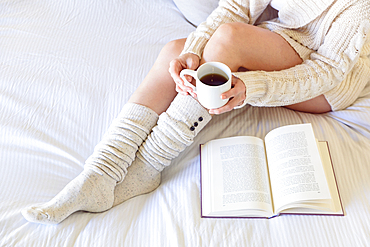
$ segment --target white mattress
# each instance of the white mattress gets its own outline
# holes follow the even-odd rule
[[[85,159],[89,156],[109,125],[149,70],[161,48],[170,40],[184,37],[195,28],[185,20],[171,0],[70,1],[42,0],[16,1],[0,0],[0,246],[209,246],[370,246],[370,91],[365,92],[363,96],[346,110],[334,113],[315,115],[294,112],[283,108],[262,108],[248,107],[215,117],[207,127],[199,134],[194,143],[163,172],[162,183],[154,192],[130,200],[104,213],[75,213],[57,226],[49,226],[27,222],[20,213],[21,209],[32,204],[48,201],[82,170]],[[283,216],[267,220],[255,219],[201,219],[200,214],[199,171],[199,144],[215,138],[237,135],[252,135],[262,137],[271,129],[282,125],[312,122],[317,139],[329,141],[337,180],[345,212],[345,217],[321,216]]]

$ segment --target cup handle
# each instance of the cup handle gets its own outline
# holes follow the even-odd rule
[[[182,79],[185,85],[191,87],[195,93],[196,91],[196,87],[189,82],[188,81],[185,77],[185,75],[189,75],[196,79],[197,78],[196,76],[197,72],[193,70],[187,69],[185,69],[180,72],[180,76]]]

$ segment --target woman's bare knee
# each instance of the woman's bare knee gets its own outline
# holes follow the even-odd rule
[[[176,39],[178,40],[173,40],[167,43],[163,48],[160,54],[163,55],[168,55],[178,57],[182,50],[183,50],[186,39]]]
[[[302,60],[296,52],[284,38],[277,34],[269,30],[244,23],[235,22],[221,25],[215,32],[207,44],[204,51],[204,62],[211,61],[218,61],[226,63],[233,71],[237,71],[241,67],[251,70],[259,70],[270,71],[286,69],[302,63]]]
[[[230,67],[232,71],[237,71],[241,64],[240,50],[245,48],[245,44],[241,44],[238,38],[242,33],[241,27],[242,23],[227,23],[221,25],[215,32],[207,43],[203,53],[203,62],[215,61],[222,62],[226,64]]]

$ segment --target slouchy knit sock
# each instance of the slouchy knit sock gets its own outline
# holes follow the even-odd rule
[[[186,147],[192,144],[195,137],[205,126],[211,119],[211,117],[207,110],[202,107],[195,99],[190,96],[185,96],[178,94],[166,112],[162,113],[159,117],[157,124],[140,147],[136,158],[128,169],[128,173],[123,182],[117,185],[115,189],[115,193],[114,206],[119,204],[133,197],[150,192],[157,188],[160,183],[160,173],[163,169],[171,164],[172,159],[176,158]]]
[[[84,170],[50,201],[44,204],[32,206],[22,210],[22,214],[28,221],[32,222],[48,224],[56,224],[62,221],[71,214],[77,211],[102,212],[112,207],[114,200],[114,190],[117,183],[121,183],[127,173],[127,169],[135,158],[138,148],[146,138],[150,131],[156,123],[158,119],[158,115],[149,108],[138,104],[128,103],[123,108],[121,112],[111,125],[101,141],[95,148],[93,153],[85,162]]]

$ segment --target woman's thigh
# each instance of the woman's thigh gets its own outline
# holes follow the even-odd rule
[[[243,23],[230,23],[220,26],[210,39],[205,48],[203,55],[203,61],[220,60],[227,64],[228,64],[233,71],[237,71],[241,67],[250,70],[277,71],[292,67],[303,62],[299,56],[286,40],[279,35],[266,29]]]
[[[210,61],[217,61],[225,63],[230,67],[232,71],[249,70],[278,71],[290,68],[302,63],[303,61],[298,54],[283,37],[269,30],[243,23],[229,23],[220,26],[210,39],[206,46],[203,54],[202,63]],[[323,95],[321,95],[313,99],[286,107],[294,110],[315,113],[320,113],[327,112],[331,110],[330,106]]]

